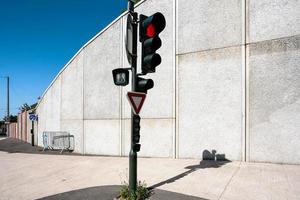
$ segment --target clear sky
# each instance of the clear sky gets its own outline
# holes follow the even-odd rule
[[[0,0],[0,76],[9,76],[11,81],[11,113],[15,115],[18,111],[18,107],[24,103],[32,104],[36,102],[60,70],[85,43],[121,14],[121,11],[127,6],[127,0],[24,0]],[[6,102],[5,79],[0,77],[0,118],[4,117]]]

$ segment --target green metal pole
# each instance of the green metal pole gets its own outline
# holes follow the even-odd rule
[[[133,30],[132,41],[132,61],[131,65],[132,77],[132,91],[136,91],[136,77],[137,71],[136,73],[137,65],[137,13],[134,12],[134,2],[130,0],[128,2],[128,8],[129,14],[131,14],[133,18],[132,25]],[[134,144],[133,141],[133,126],[134,120],[133,122],[133,117],[134,113],[131,109],[131,147],[129,155],[129,188],[130,192],[135,192],[137,187],[137,154],[133,149]]]
[[[34,122],[32,119],[32,123],[31,136],[31,141],[33,147],[34,145]]]

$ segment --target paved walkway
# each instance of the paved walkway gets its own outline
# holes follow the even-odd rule
[[[3,151],[11,153],[22,153],[41,154],[47,154],[56,155],[61,154],[60,151],[49,151],[47,150],[45,151],[44,152],[42,147],[33,146],[30,144],[17,139],[13,138],[0,137],[0,151]],[[63,154],[66,155],[79,155],[81,154],[76,154],[68,151],[64,151]]]
[[[300,166],[294,165],[265,164],[237,162],[224,162],[202,161],[190,159],[184,159],[138,158],[138,176],[140,180],[145,181],[151,186],[155,188],[155,194],[152,199],[171,200],[197,200],[206,199],[215,200],[219,199],[224,200],[281,200],[283,199],[300,200]],[[41,198],[45,200],[64,199],[111,199],[116,196],[119,187],[124,181],[128,179],[128,158],[120,157],[83,156],[63,155],[49,155],[41,153],[37,154],[33,153],[14,153],[2,147],[2,143],[9,140],[0,140],[0,199],[17,199],[15,200],[37,199]]]

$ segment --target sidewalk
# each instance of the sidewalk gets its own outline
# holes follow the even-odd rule
[[[0,137],[0,151],[3,151],[11,153],[21,153],[40,154],[52,154],[56,155],[60,154],[60,151],[49,151],[47,150],[45,151],[44,152],[42,147],[33,146],[30,144],[20,140],[13,138]],[[79,155],[81,154],[77,154],[66,151],[64,151],[63,154],[66,155]]]
[[[277,200],[287,199],[296,200],[300,199],[300,166],[296,165],[287,165],[237,162],[224,162],[202,161],[190,159],[183,159],[177,160],[173,159],[153,158],[138,158],[138,178],[155,188],[155,194],[152,199],[169,200],[201,200],[206,199],[215,200],[219,199],[226,200],[264,200],[268,199]],[[37,199],[41,198],[45,200],[68,199],[111,199],[118,195],[118,191],[121,184],[128,179],[128,158],[120,157],[83,156],[63,155],[52,155],[29,153],[10,153],[3,151],[2,142],[6,140],[0,140],[0,184],[0,199]]]

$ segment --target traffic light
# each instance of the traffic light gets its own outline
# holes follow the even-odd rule
[[[138,115],[133,115],[133,138],[132,136],[133,149],[135,152],[139,152],[140,150],[140,146],[142,145],[138,144],[140,141],[140,116]]]
[[[142,66],[142,74],[152,73],[155,72],[155,67],[158,66],[161,62],[161,56],[155,52],[161,47],[162,42],[160,38],[159,37],[159,33],[163,30],[164,30],[166,24],[165,17],[159,11],[151,16],[140,15],[140,30],[139,28],[140,34],[140,41],[142,44],[142,58],[141,62]]]
[[[137,76],[136,85],[136,92],[148,93],[147,92],[147,90],[151,89],[152,87],[153,89],[154,83],[152,79],[145,79]]]

